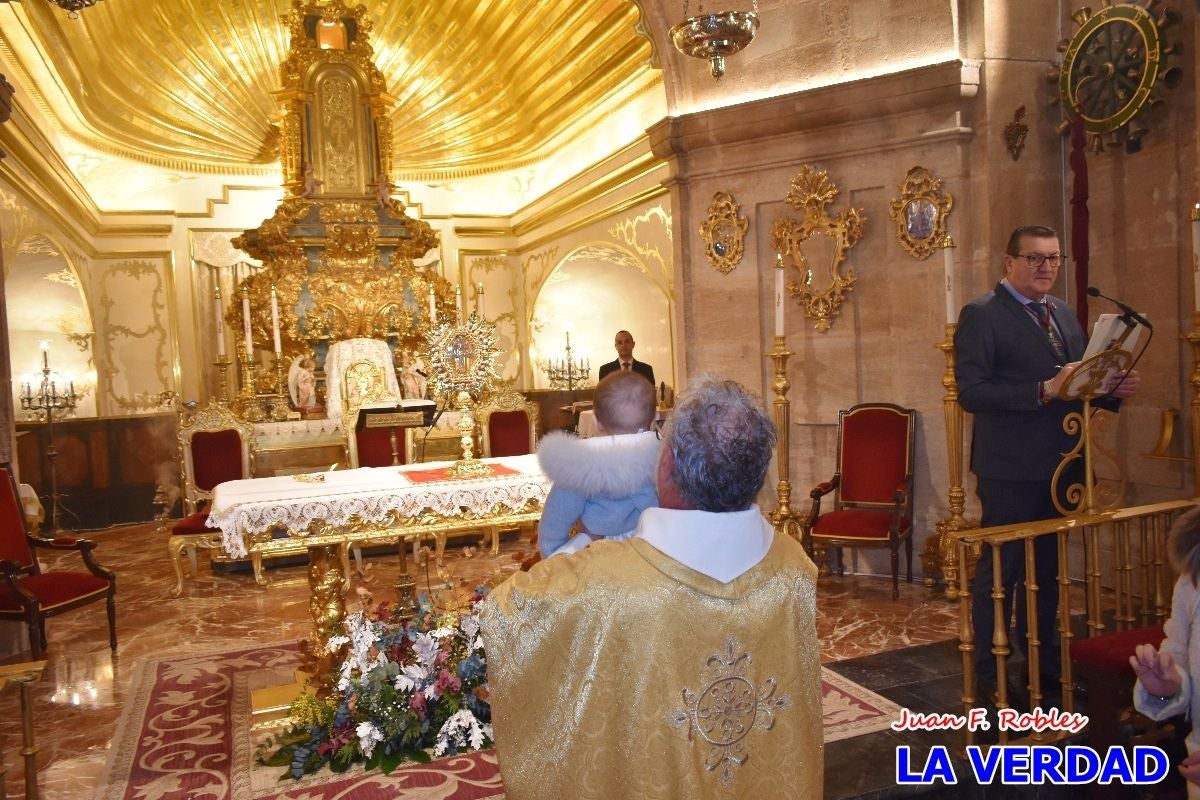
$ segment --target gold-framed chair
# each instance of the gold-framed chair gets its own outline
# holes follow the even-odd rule
[[[506,387],[486,396],[476,409],[476,417],[480,432],[482,458],[524,455],[536,452],[540,422],[540,407],[515,390]],[[488,526],[486,530],[485,540],[490,537],[491,542],[490,549],[493,555],[498,554],[500,529],[496,526]]]
[[[486,396],[477,408],[475,414],[480,430],[482,458],[499,457],[536,453],[540,423],[540,411],[538,405],[514,390],[507,388]]]
[[[115,575],[97,563],[92,553],[96,543],[89,540],[67,536],[45,539],[28,535],[15,481],[10,464],[0,461],[0,619],[24,621],[28,629],[33,660],[39,660],[47,647],[46,619],[103,599],[106,603],[110,646],[115,651],[117,647],[115,597]],[[79,552],[86,570],[52,569],[43,570],[36,555],[38,550]]]
[[[815,548],[832,548],[839,575],[844,574],[841,548],[886,547],[890,550],[894,600],[899,596],[899,547],[905,547],[908,583],[912,581],[913,467],[916,411],[888,403],[862,403],[839,412],[837,455],[837,470],[831,480],[820,484],[811,491],[812,509],[802,525],[803,544],[811,555]],[[835,491],[833,509],[822,514],[822,496]]]
[[[412,463],[413,437],[410,428],[383,427],[357,429],[361,409],[376,406],[396,406],[401,399],[388,388],[384,368],[369,360],[359,360],[348,365],[345,371],[342,389],[342,426],[345,437],[346,460],[350,468],[369,466],[386,466]]]
[[[172,527],[168,548],[177,581],[171,595],[176,598],[182,593],[184,578],[182,554],[187,551],[193,575],[197,574],[197,549],[222,550],[221,529],[209,527],[207,506],[211,503],[213,490],[219,483],[253,477],[254,425],[237,417],[228,405],[214,403],[181,416],[178,433],[185,517]],[[256,582],[264,584],[261,555],[252,553],[251,560]]]

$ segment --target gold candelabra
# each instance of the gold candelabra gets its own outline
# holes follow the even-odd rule
[[[774,361],[774,376],[773,389],[775,396],[773,405],[777,435],[776,457],[777,467],[777,507],[769,516],[776,529],[797,539],[801,539],[803,516],[793,512],[790,505],[791,493],[789,448],[790,402],[786,396],[791,386],[787,376],[787,360],[793,354],[786,348],[786,336],[774,336],[774,348],[765,355]]]
[[[47,425],[48,445],[46,455],[49,465],[50,491],[52,515],[52,533],[56,536],[62,532],[59,522],[61,505],[57,486],[56,463],[58,454],[55,446],[54,427],[54,416],[56,411],[63,411],[75,409],[78,398],[71,380],[67,380],[67,391],[61,395],[58,390],[57,382],[51,378],[51,370],[48,363],[49,341],[43,341],[40,345],[43,357],[42,379],[38,390],[35,395],[29,382],[24,382],[20,405],[24,411],[44,412]]]
[[[566,344],[564,358],[557,360],[548,359],[540,365],[549,378],[551,388],[572,391],[586,386],[590,375],[590,364],[587,358],[578,361],[574,360],[569,331],[565,335]]]

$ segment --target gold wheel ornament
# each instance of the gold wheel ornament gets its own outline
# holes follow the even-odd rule
[[[1177,67],[1165,68],[1165,59],[1178,52],[1178,44],[1163,45],[1163,31],[1180,20],[1178,13],[1161,5],[1161,0],[1149,0],[1146,4],[1128,3],[1108,5],[1095,13],[1084,7],[1071,16],[1079,27],[1073,38],[1059,43],[1064,55],[1062,66],[1048,77],[1058,84],[1058,97],[1068,118],[1059,125],[1060,133],[1067,134],[1073,119],[1081,118],[1094,152],[1102,152],[1107,136],[1113,144],[1123,143],[1128,153],[1139,151],[1141,138],[1148,133],[1146,113],[1161,105],[1160,87],[1173,88],[1182,80],[1182,71]]]
[[[711,265],[720,272],[727,274],[739,264],[744,253],[744,241],[748,226],[748,220],[740,214],[740,206],[732,196],[725,192],[716,192],[708,211],[708,216],[700,227],[700,234],[705,244],[705,253]]]
[[[855,279],[853,268],[843,269],[849,250],[862,238],[866,219],[861,209],[851,207],[832,216],[827,209],[840,191],[825,172],[805,164],[792,181],[786,202],[803,214],[799,221],[789,217],[780,217],[772,223],[771,236],[772,247],[786,258],[800,274],[802,281],[789,280],[786,285],[789,293],[800,300],[807,316],[815,320],[815,329],[820,332],[828,332],[834,318],[839,314],[845,293],[852,290]]]
[[[452,401],[460,414],[459,426],[463,457],[451,467],[451,474],[457,477],[473,477],[490,474],[490,469],[474,456],[474,403],[500,379],[497,370],[497,335],[495,326],[473,313],[466,320],[452,323],[446,322],[434,328],[430,333],[426,362],[430,368],[429,383],[440,404],[449,405]]]

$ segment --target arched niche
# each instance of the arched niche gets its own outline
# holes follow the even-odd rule
[[[57,243],[46,234],[36,233],[27,238],[6,263],[5,290],[15,415],[18,420],[34,419],[34,415],[22,409],[23,384],[28,383],[33,394],[37,394],[42,381],[43,357],[42,342],[49,342],[45,355],[57,390],[61,392],[71,383],[79,397],[75,410],[56,412],[56,416],[97,417],[97,375],[93,359],[94,323],[78,270]]]
[[[622,329],[630,331],[636,342],[634,358],[652,365],[657,381],[674,386],[670,299],[659,284],[652,279],[645,264],[633,253],[610,244],[589,244],[572,251],[556,265],[538,291],[530,317],[530,362],[533,373],[532,388],[550,388],[550,383],[542,364],[563,359],[568,330],[574,359],[590,361],[589,383],[594,386],[599,366],[617,358],[613,343],[615,333]]]

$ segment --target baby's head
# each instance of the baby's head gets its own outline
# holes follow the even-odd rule
[[[1188,576],[1194,584],[1200,586],[1200,506],[1196,506],[1177,518],[1168,532],[1168,554],[1173,567],[1182,575]]]
[[[656,394],[652,384],[636,372],[619,370],[611,373],[597,384],[594,395],[594,410],[597,422],[605,434],[618,435],[634,433],[651,429],[656,413]]]
[[[315,368],[315,360],[310,357],[304,357],[300,362],[300,367],[306,369],[311,370]]]

